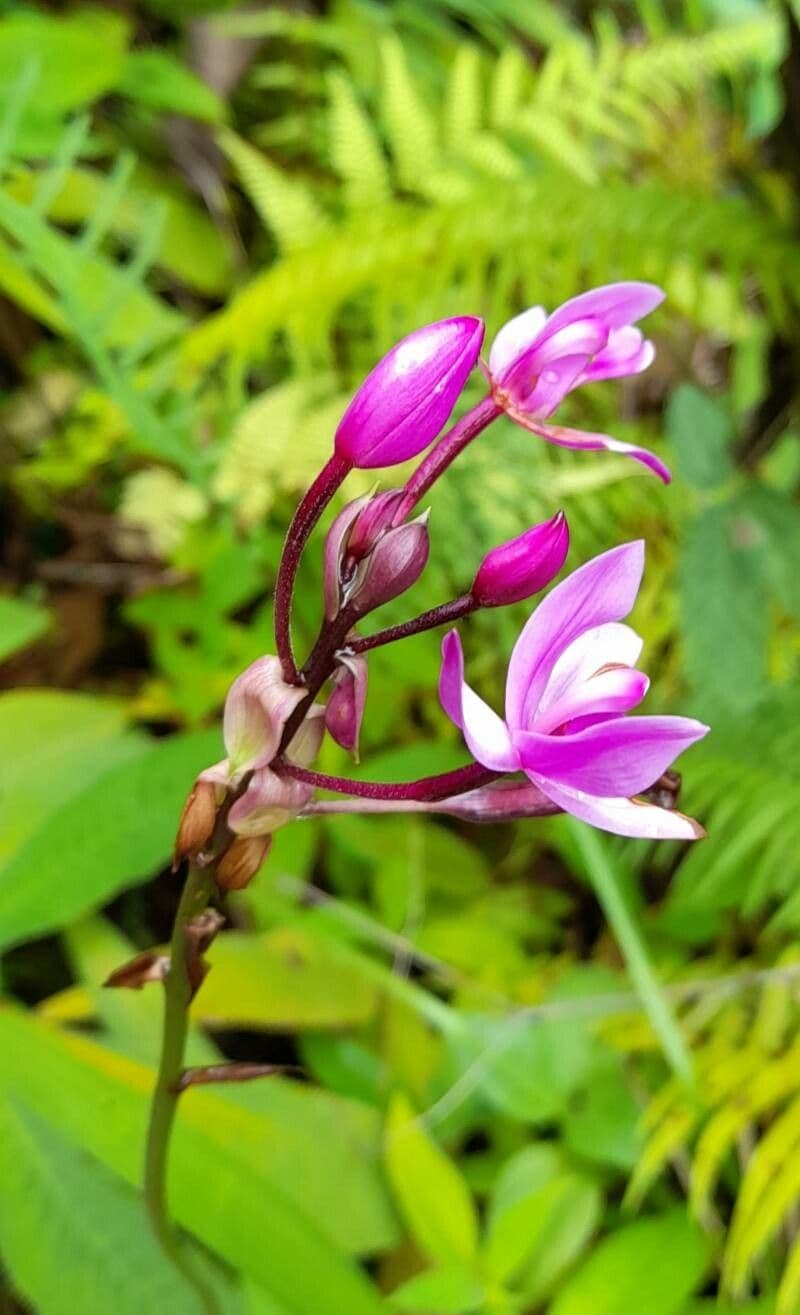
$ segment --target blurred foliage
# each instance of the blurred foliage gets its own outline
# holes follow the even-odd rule
[[[165,869],[180,803],[197,770],[221,755],[218,715],[230,679],[271,644],[271,590],[288,515],[323,460],[352,387],[397,336],[438,315],[482,313],[492,334],[515,311],[625,276],[663,282],[669,299],[652,321],[659,357],[647,376],[574,394],[565,420],[657,447],[676,473],[669,490],[621,459],[558,452],[502,421],[432,491],[433,560],[412,601],[419,611],[463,590],[483,550],[565,504],[572,530],[571,564],[632,536],[648,540],[648,571],[633,621],[644,636],[653,707],[698,713],[714,731],[683,763],[685,808],[702,818],[710,839],[691,848],[606,838],[588,851],[561,818],[481,831],[416,818],[329,818],[281,832],[259,881],[231,902],[193,1018],[192,1061],[247,1058],[297,1065],[306,1078],[193,1090],[182,1098],[170,1193],[186,1245],[232,1315],[468,1315],[790,1315],[800,1309],[800,1066],[797,1053],[800,812],[800,454],[795,384],[800,303],[797,11],[774,0],[393,0],[241,8],[208,0],[147,0],[110,7],[2,5],[0,27],[0,435],[4,555],[0,585],[0,660],[6,691],[0,697],[0,1283],[1,1308],[57,1315],[196,1310],[194,1296],[154,1249],[136,1190],[160,1019],[158,992],[104,994],[99,983],[128,955],[165,939],[177,892]],[[385,780],[445,769],[461,758],[435,702],[437,635],[373,654],[362,771]],[[695,1082],[672,1075],[650,1007],[601,914],[599,864],[622,898],[646,968],[674,1009]],[[464,626],[473,671],[493,703],[524,606]],[[301,570],[297,640],[310,644],[319,618],[320,572],[313,552]],[[344,756],[327,744],[322,765],[345,771]],[[369,479],[352,475],[343,497],[367,491]],[[385,608],[386,625],[409,615],[400,601]]]

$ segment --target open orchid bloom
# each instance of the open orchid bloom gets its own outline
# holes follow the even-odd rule
[[[669,716],[624,717],[645,695],[649,679],[635,668],[642,642],[631,628],[620,623],[633,607],[643,571],[644,545],[634,541],[595,558],[554,588],[528,620],[513,650],[507,676],[505,721],[464,682],[462,648],[455,630],[445,636],[439,696],[449,717],[459,726],[474,757],[487,768],[500,772],[522,772],[555,805],[598,827],[627,836],[696,839],[703,831],[691,818],[631,798],[648,789],[680,753],[709,729],[695,720]]]
[[[541,306],[532,307],[507,323],[496,336],[488,359],[494,400],[513,420],[552,443],[578,450],[605,450],[631,456],[669,483],[670,475],[663,463],[648,450],[616,440],[608,435],[578,431],[548,422],[567,394],[583,384],[637,374],[651,365],[655,349],[634,324],[660,304],[665,294],[655,285],[639,282],[623,282],[602,287],[570,299],[549,316]]]

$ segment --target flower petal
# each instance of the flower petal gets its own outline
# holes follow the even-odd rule
[[[500,329],[495,338],[489,356],[489,369],[492,376],[496,381],[501,382],[504,373],[521,355],[532,347],[545,324],[547,317],[544,307],[534,306],[518,315],[509,321]]]
[[[646,340],[638,329],[632,326],[625,326],[610,333],[607,346],[589,362],[580,379],[580,384],[634,375],[648,368],[655,356],[655,348],[651,340]]]
[[[620,441],[604,434],[581,431],[562,426],[544,424],[533,419],[521,417],[515,414],[514,418],[525,427],[550,442],[563,447],[583,451],[596,451],[603,450],[628,456],[642,463],[666,483],[671,483],[671,473],[664,463],[654,454],[646,449]]]
[[[551,413],[588,367],[594,355],[606,347],[609,330],[598,320],[582,320],[565,326],[554,334],[540,337],[528,351],[522,353],[505,371],[500,382],[501,391],[508,394],[511,404],[537,415],[544,416]]]
[[[610,715],[619,716],[635,707],[645,697],[649,684],[649,678],[640,671],[626,667],[615,667],[602,671],[581,682],[576,682],[563,698],[554,702],[545,714],[540,707],[535,720],[535,730],[542,734],[551,734],[560,727],[567,727],[567,731],[573,733],[578,729],[566,725],[576,719],[602,714],[602,721]]]
[[[442,643],[443,658],[439,687],[440,700],[447,715],[462,730],[466,742],[475,759],[491,770],[504,771],[519,770],[519,761],[505,723],[472,689],[463,679],[463,652],[457,631],[449,631]]]
[[[223,717],[223,737],[233,775],[266,765],[276,754],[286,720],[305,695],[302,687],[287,684],[284,680],[280,660],[273,656],[265,656],[252,663],[232,684],[226,699]]]
[[[550,316],[545,327],[545,333],[550,334],[575,321],[593,317],[601,319],[608,329],[616,329],[639,320],[658,306],[665,299],[665,293],[656,285],[644,282],[624,281],[599,287],[567,301]]]
[[[536,609],[524,627],[513,650],[509,666],[506,693],[506,719],[511,729],[526,729],[531,725],[544,689],[557,661],[573,641],[589,629],[623,618],[632,609],[640,583],[644,564],[644,545],[642,541],[634,541],[611,550],[591,560],[554,588]]]
[[[531,779],[551,800],[565,811],[596,827],[622,836],[655,839],[696,840],[705,837],[704,829],[693,819],[677,811],[665,809],[641,800],[618,797],[596,797],[564,786],[534,774],[529,774]]]
[[[598,673],[603,667],[614,666],[634,667],[638,661],[643,645],[641,637],[630,627],[621,623],[609,622],[586,631],[573,641],[556,662],[541,697],[537,714],[537,730],[540,717],[548,714],[551,707],[565,698],[574,688]]]
[[[665,716],[647,716],[610,720],[590,727],[576,734],[557,736],[521,731],[515,733],[514,742],[525,770],[589,794],[609,797],[635,794],[649,788],[683,750],[707,733],[708,728],[694,719]]]

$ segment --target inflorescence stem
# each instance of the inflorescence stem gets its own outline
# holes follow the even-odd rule
[[[287,534],[276,580],[274,603],[274,622],[276,646],[286,682],[294,684],[298,682],[299,673],[294,658],[291,637],[291,615],[295,578],[305,544],[325,509],[351,469],[350,463],[335,452],[310,487],[298,506]]]
[[[188,1026],[188,1010],[193,994],[187,959],[187,924],[205,909],[216,888],[210,872],[191,864],[176,915],[170,946],[170,965],[164,981],[164,1017],[159,1067],[152,1099],[147,1137],[144,1184],[144,1197],[153,1230],[163,1251],[195,1290],[207,1315],[218,1315],[218,1304],[213,1293],[187,1260],[168,1214],[166,1184],[169,1145],[178,1102]]]
[[[273,764],[274,769],[280,774],[316,787],[361,798],[385,800],[407,800],[431,802],[476,789],[499,778],[502,774],[490,770],[474,762],[448,772],[421,778],[412,782],[388,783],[360,781],[325,774],[301,767],[282,759]]]
[[[347,649],[354,654],[360,654],[394,642],[458,620],[476,610],[479,604],[468,594],[446,603],[439,605],[409,620],[364,637],[358,636],[347,641]]]
[[[475,407],[460,419],[433,447],[419,465],[405,485],[404,496],[397,509],[396,516],[398,522],[407,516],[433,484],[469,443],[503,412],[492,396],[488,395]]]

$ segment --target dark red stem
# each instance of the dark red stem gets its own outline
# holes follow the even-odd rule
[[[395,514],[395,524],[405,518],[433,484],[469,443],[503,412],[490,394],[474,408],[459,420],[437,443],[422,461],[405,485],[403,498]]]
[[[304,547],[320,516],[351,469],[351,463],[335,452],[310,487],[298,506],[287,533],[276,582],[274,604],[274,621],[276,646],[286,682],[298,684],[299,674],[294,658],[291,637],[291,621],[292,601],[297,570]]]
[[[329,775],[298,766],[285,760],[279,760],[272,764],[276,772],[315,787],[357,797],[374,799],[432,801],[446,798],[475,789],[496,779],[502,774],[490,770],[477,763],[471,763],[446,773],[425,777],[415,781],[398,783],[385,783],[353,780]]]
[[[433,608],[416,617],[365,637],[357,637],[347,642],[347,648],[354,653],[362,653],[458,620],[475,610],[479,605],[469,594]]]

